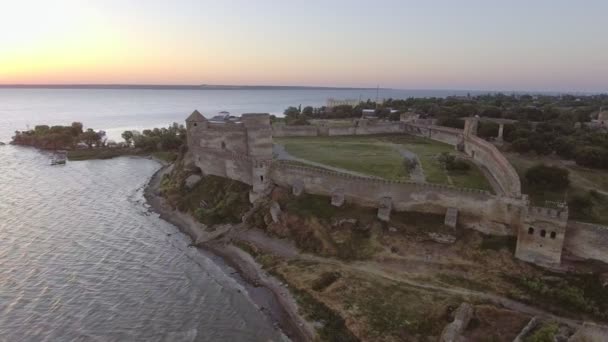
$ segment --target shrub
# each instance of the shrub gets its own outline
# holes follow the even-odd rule
[[[452,155],[444,151],[438,158],[440,164],[444,166],[446,170],[451,171],[465,171],[470,169],[470,165],[466,161],[459,159]]]
[[[540,164],[531,168],[526,171],[525,177],[529,185],[540,189],[555,190],[562,190],[568,187],[569,183],[569,171],[562,168]]]
[[[544,325],[533,333],[532,335],[524,339],[525,342],[553,342],[555,335],[558,331],[558,326],[553,323]]]
[[[515,151],[519,153],[524,153],[528,152],[532,149],[528,140],[524,138],[518,138],[513,141],[511,148]]]

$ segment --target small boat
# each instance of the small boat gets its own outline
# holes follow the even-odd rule
[[[67,151],[60,150],[55,153],[51,159],[51,165],[65,165],[67,160]]]

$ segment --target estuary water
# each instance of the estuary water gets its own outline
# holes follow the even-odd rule
[[[110,139],[120,140],[120,134],[127,129],[141,129],[166,126],[174,122],[184,123],[185,118],[196,108],[208,118],[222,111],[228,111],[234,115],[259,112],[275,114],[281,114],[289,106],[320,106],[325,104],[327,98],[348,99],[376,99],[376,90],[339,89],[219,90],[161,90],[139,89],[0,89],[0,141],[9,141],[15,130],[24,130],[37,124],[68,125],[75,120],[81,122],[87,127],[106,131]],[[466,95],[467,91],[435,90],[399,90],[379,89],[378,98],[441,97],[452,95]]]
[[[190,241],[173,226],[147,210],[142,189],[150,177],[160,166],[156,161],[138,158],[122,158],[100,161],[69,162],[66,166],[50,166],[48,154],[27,148],[0,145],[0,341],[282,341],[283,337],[255,306],[243,287],[210,257],[197,249],[187,247]]]
[[[0,147],[0,341],[279,341],[285,339],[255,306],[245,290],[216,259],[194,248],[188,248],[189,240],[174,227],[149,211],[143,197],[143,186],[160,166],[155,161],[138,158],[122,158],[99,161],[68,162],[66,166],[50,166],[50,155],[45,152],[7,145]],[[41,124],[68,124],[78,120],[87,127],[106,130],[111,139],[119,139],[121,131],[166,126],[173,122],[182,122],[196,108],[209,117],[224,109],[236,115],[248,112],[266,112],[280,114],[289,105],[323,105],[327,98],[375,98],[375,90],[160,90],[112,89],[0,89],[0,142],[8,142],[15,131]],[[411,96],[447,96],[459,92],[380,90],[380,97],[405,98]]]

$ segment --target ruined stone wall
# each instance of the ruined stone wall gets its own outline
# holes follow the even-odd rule
[[[291,125],[272,125],[272,137],[299,137],[314,136],[318,136],[319,134],[317,126],[311,125],[297,125],[299,126]]]
[[[463,131],[461,130],[447,127],[423,125],[411,123],[406,123],[404,126],[404,131],[409,134],[434,140],[445,143],[450,145],[455,146],[462,143],[463,137]]]
[[[521,210],[521,203],[511,199],[495,196],[486,191],[474,189],[466,189],[440,185],[401,181],[392,181],[363,177],[359,177],[348,174],[301,166],[291,163],[282,161],[273,163],[270,176],[275,184],[286,187],[292,187],[296,185],[308,193],[331,196],[336,192],[344,196],[345,200],[362,206],[373,207],[379,207],[383,198],[390,197],[392,202],[392,209],[399,211],[413,211],[445,214],[447,208],[453,207],[459,210],[459,222],[465,227],[475,229],[489,234],[506,235],[516,235],[516,227],[520,224]]]
[[[565,238],[564,248],[574,255],[582,258],[598,260],[608,263],[608,227],[599,225],[572,221],[568,221],[567,226],[567,230]]]
[[[517,198],[521,198],[521,185],[519,176],[516,171],[503,154],[492,144],[478,137],[470,135],[464,137],[464,149],[467,154],[487,168],[503,191],[506,196]]]
[[[355,135],[362,135],[383,134],[402,133],[404,132],[403,123],[399,122],[383,122],[364,120],[358,120],[356,124],[355,131]]]
[[[318,136],[333,136],[356,135],[388,134],[397,133],[404,133],[404,128],[403,123],[397,122],[369,121],[371,120],[360,119],[347,126],[339,126],[293,125],[272,125],[272,136],[277,137],[295,137]]]
[[[328,126],[328,135],[331,136],[342,136],[355,135],[356,133],[356,128],[353,124],[348,126]]]

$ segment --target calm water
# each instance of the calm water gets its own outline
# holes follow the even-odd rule
[[[271,324],[256,308],[242,287],[212,260],[194,248],[188,248],[188,239],[173,226],[161,220],[146,208],[142,188],[159,165],[151,160],[128,158],[100,161],[71,162],[64,166],[50,166],[48,156],[31,149],[0,145],[0,341],[280,341],[281,337]]]
[[[324,105],[327,98],[332,97],[340,99],[350,98],[375,99],[376,90],[206,90],[156,90],[62,89],[0,89],[0,141],[9,141],[15,130],[23,130],[38,124],[69,124],[74,121],[79,121],[88,127],[106,130],[112,139],[119,140],[121,132],[127,129],[141,129],[165,126],[173,122],[183,123],[185,119],[195,108],[207,116],[212,116],[225,109],[235,115],[250,112],[266,112],[280,115],[287,106],[309,105],[316,106]],[[405,98],[415,96],[442,96],[467,94],[463,91],[380,90],[380,98]]]
[[[65,166],[50,167],[48,154],[31,149],[0,145],[0,341],[277,341],[283,338],[256,308],[242,287],[211,259],[198,250],[186,247],[190,241],[173,226],[161,220],[146,208],[142,188],[159,165],[151,160],[123,158],[101,161],[70,162]],[[195,107],[210,116],[224,109],[236,114],[247,112],[281,113],[288,105],[322,105],[328,97],[342,98],[375,97],[375,91],[317,90],[80,90],[0,89],[0,141],[8,142],[14,131],[38,124],[67,124],[79,120],[89,127],[106,130],[115,140],[124,129],[142,129],[182,122]],[[381,97],[441,96],[458,93],[381,91]]]

